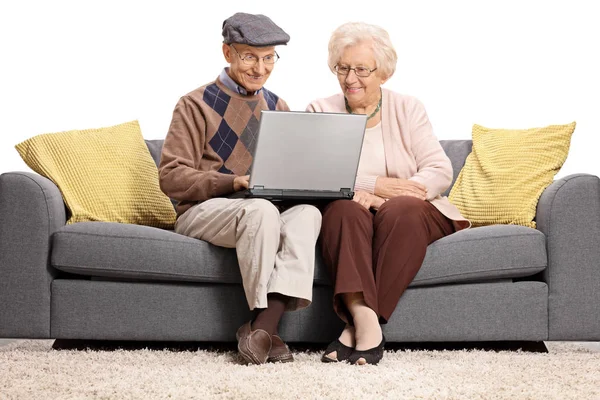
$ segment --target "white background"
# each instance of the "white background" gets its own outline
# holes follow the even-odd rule
[[[311,100],[338,92],[337,80],[327,69],[327,44],[332,30],[346,21],[365,21],[388,29],[399,56],[397,72],[384,87],[418,97],[425,104],[438,139],[470,139],[473,123],[495,128],[526,128],[577,121],[568,159],[558,176],[584,172],[600,175],[596,137],[600,134],[600,23],[594,2],[574,1],[404,1],[200,1],[15,1],[1,0],[0,11],[0,171],[28,170],[13,145],[40,133],[108,126],[138,119],[145,139],[164,138],[178,97],[216,78],[223,66],[221,27],[222,21],[237,11],[266,14],[291,35],[289,46],[278,48],[280,59],[266,87],[285,99],[293,110],[303,110]]]

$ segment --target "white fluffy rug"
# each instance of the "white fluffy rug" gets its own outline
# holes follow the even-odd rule
[[[441,399],[600,399],[600,353],[573,343],[548,343],[549,353],[530,353],[518,351],[388,351],[379,366],[354,366],[343,364],[324,364],[319,361],[320,353],[295,352],[295,363],[254,366],[241,365],[235,352],[147,350],[84,351],[51,349],[52,341],[40,340],[15,342],[0,348],[0,399],[70,399],[93,398],[118,399],[269,399],[345,399],[349,398]]]

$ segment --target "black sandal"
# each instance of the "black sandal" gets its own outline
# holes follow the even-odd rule
[[[384,352],[384,347],[386,342],[385,337],[382,333],[382,339],[381,343],[377,346],[373,348],[366,350],[354,350],[348,358],[348,361],[352,364],[356,364],[359,359],[362,358],[366,361],[366,364],[376,365],[383,358]]]
[[[353,352],[355,350],[351,347],[349,347],[340,342],[338,338],[336,340],[330,343],[327,347],[321,359],[322,362],[329,363],[346,361]],[[337,352],[336,359],[326,356],[334,351]]]

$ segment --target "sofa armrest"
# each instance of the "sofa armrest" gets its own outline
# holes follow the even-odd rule
[[[548,267],[544,273],[544,278],[549,288],[549,340],[600,340],[600,180],[597,176],[586,174],[577,174],[565,177],[556,181],[545,190],[539,200],[536,218],[537,228],[545,234],[547,239]]]
[[[37,174],[24,172],[11,172],[0,175],[0,337],[11,338],[50,338],[50,311],[51,297],[50,286],[56,271],[50,265],[50,257],[51,235],[66,223],[65,206],[59,189],[49,180]]]

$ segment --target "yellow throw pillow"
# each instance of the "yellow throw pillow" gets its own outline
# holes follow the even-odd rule
[[[463,216],[472,221],[472,227],[496,224],[509,224],[522,225],[535,228],[535,217],[538,200],[545,188],[552,183],[554,177],[566,160],[570,144],[570,140],[576,124],[575,122],[565,125],[554,125],[545,127],[520,130],[500,129],[491,129],[475,124],[472,132],[473,148],[449,195],[450,201],[457,206]]]
[[[35,136],[15,146],[21,157],[31,169],[53,181],[61,191],[64,200],[71,213],[68,223],[91,221],[115,222],[145,225],[168,229],[173,227],[176,217],[174,209],[169,199],[159,188],[158,171],[143,138],[137,120],[114,126],[98,129],[76,130]]]

